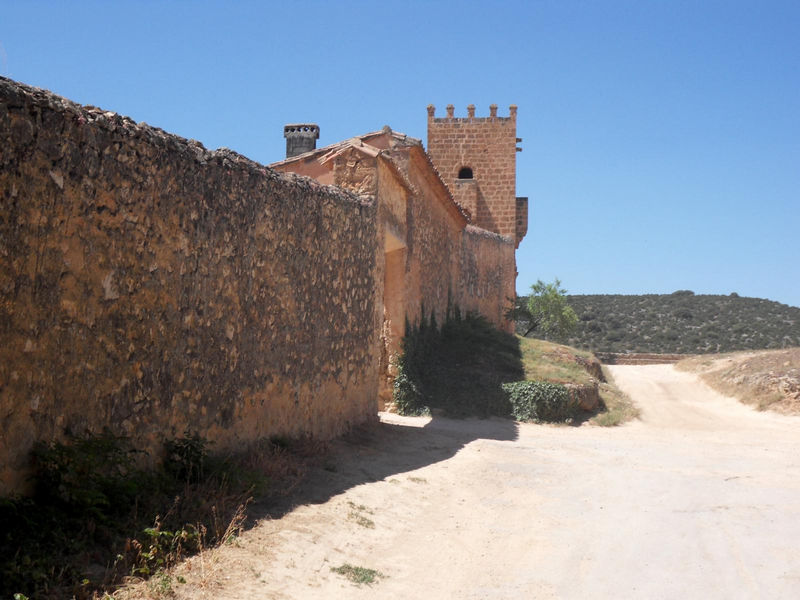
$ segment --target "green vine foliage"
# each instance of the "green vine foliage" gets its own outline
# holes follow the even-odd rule
[[[520,381],[502,385],[512,409],[512,414],[516,420],[542,423],[569,422],[577,416],[580,410],[576,402],[571,400],[567,389],[564,385],[546,382],[534,381]]]

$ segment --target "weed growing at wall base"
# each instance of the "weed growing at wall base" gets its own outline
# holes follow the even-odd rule
[[[35,495],[30,498],[0,498],[0,597],[5,598],[18,594],[32,598],[90,598],[95,591],[112,589],[124,576],[156,577],[154,585],[160,589],[165,579],[165,571],[184,557],[235,538],[245,524],[247,506],[254,491],[289,489],[304,474],[302,448],[293,448],[298,444],[284,440],[281,446],[264,439],[242,454],[224,456],[207,454],[208,442],[195,433],[167,442],[166,462],[158,469],[147,471],[135,468],[135,452],[128,439],[105,432],[99,435],[74,438],[65,443],[41,444],[35,450]]]

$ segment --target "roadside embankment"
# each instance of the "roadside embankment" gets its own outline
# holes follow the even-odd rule
[[[609,380],[607,372],[603,367],[600,357],[588,351],[533,338],[520,338],[523,362],[526,379],[561,383],[567,387],[572,401],[577,403],[584,411],[598,413],[589,420],[596,425],[609,426],[621,424],[637,417],[638,411],[629,398],[617,388],[613,381]]]
[[[761,410],[767,409],[786,414],[800,414],[800,348],[697,356],[677,363],[677,369],[696,373],[710,386],[720,392],[734,397]]]

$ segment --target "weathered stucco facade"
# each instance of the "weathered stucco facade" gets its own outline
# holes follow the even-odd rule
[[[377,416],[379,391],[385,394],[390,380],[390,354],[398,350],[405,320],[433,310],[441,320],[450,304],[481,313],[504,326],[503,309],[514,288],[514,245],[511,239],[471,226],[418,142],[387,130],[361,142],[331,146],[326,161],[307,161],[310,178],[277,172],[227,150],[207,151],[202,145],[99,109],[82,107],[50,93],[0,78],[0,495],[22,489],[32,443],[109,428],[158,458],[163,440],[194,430],[224,449],[276,433],[330,438]]]

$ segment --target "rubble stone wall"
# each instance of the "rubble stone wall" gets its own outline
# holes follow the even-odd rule
[[[200,144],[98,109],[80,106],[46,92],[0,78],[0,471],[0,495],[22,489],[30,449],[35,442],[107,428],[132,437],[135,445],[157,456],[165,439],[195,430],[222,449],[270,434],[335,436],[355,424],[376,418],[379,344],[375,283],[381,280],[375,202],[294,176],[278,174],[230,151],[208,151]]]

